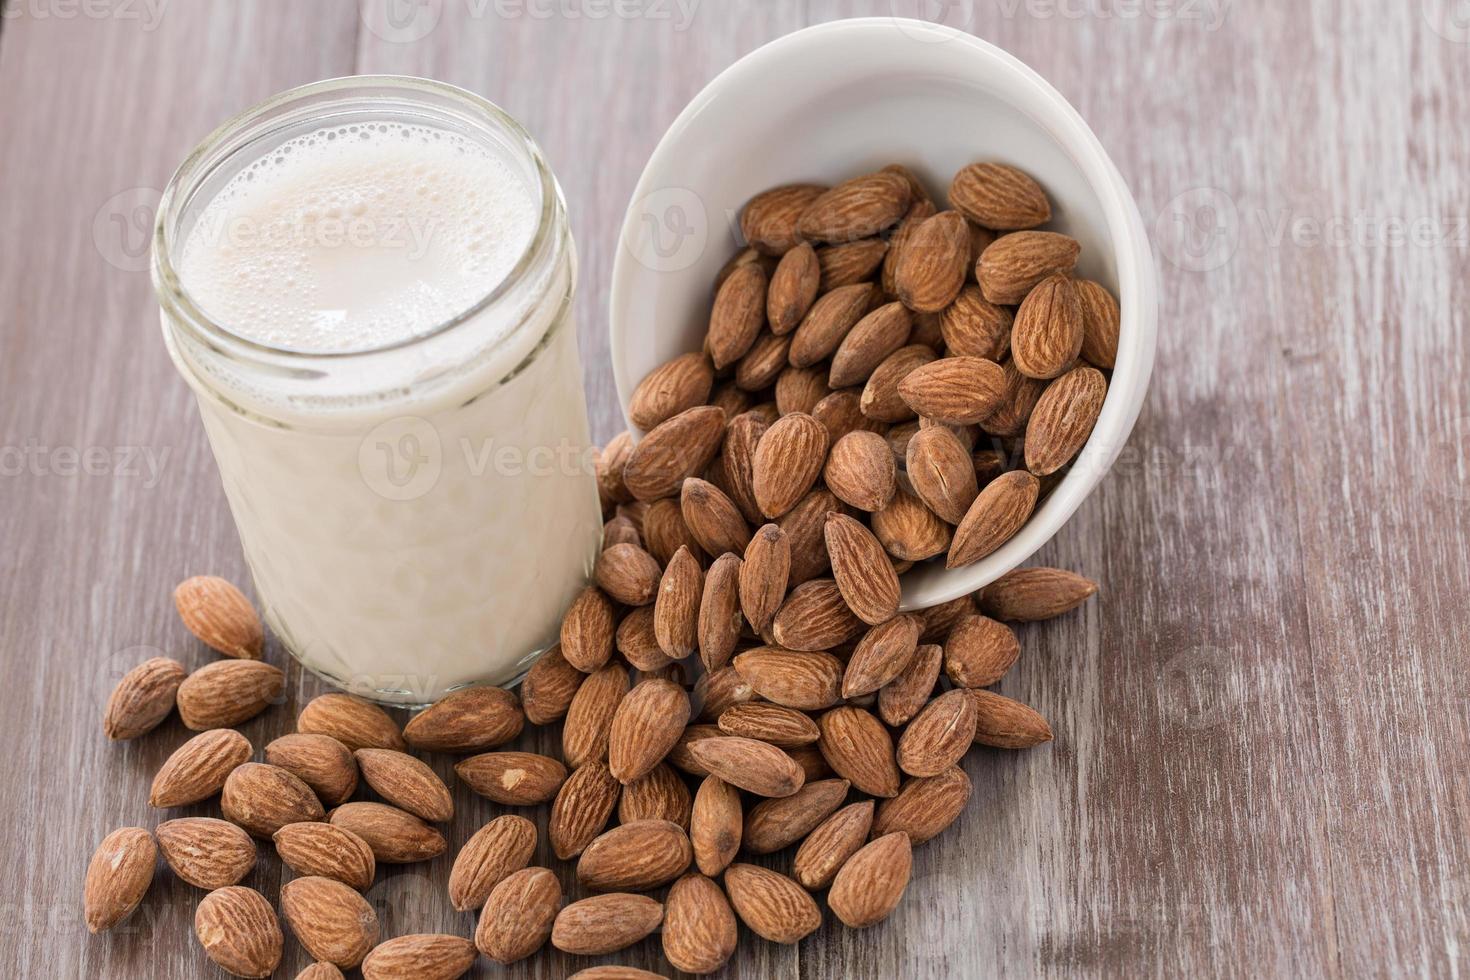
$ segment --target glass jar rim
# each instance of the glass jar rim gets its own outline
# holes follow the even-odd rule
[[[440,337],[473,320],[514,291],[528,273],[564,244],[565,209],[558,184],[538,145],[520,123],[494,103],[458,86],[415,76],[380,74],[344,76],[313,82],[285,90],[230,117],[199,142],[170,177],[158,206],[152,241],[151,272],[158,300],[173,323],[184,325],[205,340],[243,353],[301,363],[338,361],[410,348]],[[183,206],[219,164],[274,129],[255,131],[254,126],[281,112],[275,131],[301,120],[283,113],[292,105],[336,94],[349,96],[356,90],[378,89],[400,96],[435,96],[466,111],[513,140],[512,148],[524,155],[531,166],[541,203],[535,229],[513,266],[499,282],[467,308],[425,330],[382,344],[345,350],[315,351],[275,345],[246,336],[209,314],[187,289],[174,263],[178,226]]]

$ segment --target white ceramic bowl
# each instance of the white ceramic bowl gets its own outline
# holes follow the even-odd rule
[[[832,22],[787,35],[748,54],[710,82],[681,113],[655,149],[633,194],[614,265],[611,298],[611,349],[616,382],[624,410],[637,383],[655,366],[702,345],[716,272],[739,249],[738,210],[753,194],[775,185],[799,181],[831,183],[896,162],[913,167],[941,206],[952,174],[968,163],[988,159],[1017,165],[1038,179],[1052,200],[1054,220],[1048,227],[1072,235],[1082,244],[1078,275],[1104,282],[1121,301],[1120,349],[1103,410],[1083,452],[1022,530],[995,552],[971,566],[947,571],[940,562],[924,563],[903,577],[905,609],[921,608],[972,592],[1024,561],[1054,535],[1101,480],[1121,449],[1140,411],[1154,357],[1157,311],[1155,270],[1150,245],[1132,195],[1093,133],[1072,106],[1032,69],[984,40],[938,25],[893,17]]]

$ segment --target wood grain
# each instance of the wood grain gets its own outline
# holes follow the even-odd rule
[[[1116,471],[1038,558],[1101,579],[1105,593],[1076,616],[1024,629],[1022,660],[1000,689],[1039,707],[1058,733],[1054,745],[1027,753],[975,752],[965,762],[976,792],[960,822],[917,852],[911,892],[889,923],[856,934],[829,923],[794,949],[746,938],[725,976],[1452,976],[1464,971],[1470,921],[1470,802],[1466,654],[1470,647],[1470,408],[1467,292],[1470,35],[1455,26],[1453,0],[1217,4],[1182,0],[1123,16],[1127,4],[952,3],[942,19],[1000,44],[1047,76],[1090,122],[1135,193],[1155,240],[1162,280],[1160,349],[1147,407]],[[421,38],[385,31],[351,0],[168,3],[157,20],[58,14],[66,4],[21,0],[0,19],[0,592],[0,724],[12,756],[0,770],[0,855],[9,871],[0,963],[4,976],[216,977],[190,932],[198,892],[163,872],[137,917],[115,934],[88,938],[80,918],[80,883],[91,848],[114,826],[158,823],[143,801],[150,775],[186,734],[175,720],[135,744],[109,745],[100,732],[101,703],[124,670],[159,651],[196,666],[212,659],[177,623],[167,593],[182,576],[207,571],[246,581],[236,536],[191,399],[164,354],[143,257],[152,202],[185,151],[221,119],[271,93],[318,77],[378,71],[431,75],[482,92],[525,122],[543,146],[567,193],[581,260],[578,324],[596,437],[621,428],[607,357],[604,309],[619,220],[644,159],[682,106],[715,73],[760,43],[809,23],[860,15],[937,11],[924,2],[697,3],[690,20],[586,16],[596,5],[433,3],[439,19]],[[370,895],[388,934],[471,928],[444,900],[448,858],[383,874]],[[560,977],[596,961],[662,968],[656,936],[623,955],[584,960],[546,952],[507,972],[480,964],[474,976]],[[297,706],[322,689],[273,644],[267,657],[290,668],[287,703],[243,727],[257,747],[292,727]],[[454,845],[503,809],[460,793]],[[248,881],[274,896],[279,867],[265,857]],[[525,736],[522,746],[555,751],[553,729]],[[291,939],[280,977],[306,965]]]

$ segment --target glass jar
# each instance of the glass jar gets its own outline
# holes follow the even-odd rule
[[[168,351],[194,392],[267,622],[302,664],[349,691],[386,703],[424,705],[461,686],[511,683],[556,639],[561,614],[589,577],[602,532],[571,304],[576,276],[575,253],[560,189],[530,135],[496,106],[463,90],[421,79],[366,76],[325,81],[285,92],[224,124],[187,157],[164,192],[155,232],[152,269]],[[324,351],[263,342],[206,311],[179,268],[181,251],[213,197],[247,167],[326,127],[344,139],[394,128],[464,141],[493,155],[522,183],[534,207],[534,233],[504,279],[458,314],[391,342]]]

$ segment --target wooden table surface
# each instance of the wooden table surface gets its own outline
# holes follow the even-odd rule
[[[746,938],[724,976],[767,977],[1464,975],[1470,950],[1470,670],[1470,316],[1470,21],[1457,1],[967,0],[926,10],[1002,45],[1046,75],[1090,122],[1133,190],[1155,241],[1162,286],[1158,359],[1145,411],[1117,468],[1038,559],[1099,578],[1105,592],[1077,616],[1023,630],[1024,659],[1001,687],[1049,716],[1057,741],[1022,754],[975,751],[965,762],[976,792],[959,823],[918,852],[911,891],[887,924],[857,934],[831,925],[793,949]],[[144,804],[150,775],[186,734],[176,719],[136,743],[108,744],[98,722],[108,690],[125,669],[160,651],[196,666],[212,659],[179,624],[168,595],[177,580],[203,570],[246,581],[241,552],[192,399],[164,353],[146,267],[147,229],[159,191],[190,146],[226,116],[292,84],[357,72],[418,73],[465,86],[503,105],[537,136],[565,187],[581,252],[580,332],[596,437],[621,428],[607,357],[605,310],[617,224],[644,160],[677,111],[714,74],[761,43],[807,24],[853,15],[926,12],[923,2],[750,2],[646,0],[615,9],[594,0],[424,0],[391,30],[382,3],[347,0],[12,0],[0,21],[0,740],[1,858],[0,975],[64,977],[218,977],[190,933],[198,892],[163,872],[138,915],[118,933],[89,938],[81,920],[80,885],[91,848],[114,826],[159,822]],[[389,934],[471,928],[443,898],[447,859],[386,874],[371,894]],[[322,689],[273,645],[268,658],[289,668],[290,702],[242,728],[258,747],[291,726],[296,706]],[[546,952],[510,971],[481,962],[475,976],[563,977],[581,964]],[[498,809],[479,800],[452,827],[456,843]],[[250,882],[273,896],[280,872],[264,858]],[[658,968],[658,941],[650,938],[624,958]],[[294,976],[305,955],[290,939],[279,976]]]

